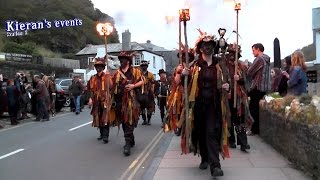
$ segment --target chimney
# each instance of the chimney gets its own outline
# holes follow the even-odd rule
[[[151,40],[147,40],[146,43],[148,44],[146,45],[149,51],[150,49],[152,51],[153,50],[151,42]]]
[[[127,51],[131,50],[131,32],[130,34],[129,30],[124,30],[126,31],[122,33],[122,49],[123,51]]]
[[[320,64],[320,7],[316,8],[315,7],[312,11],[312,25],[313,31],[315,35],[315,42],[314,40],[316,51],[316,59],[315,64]]]

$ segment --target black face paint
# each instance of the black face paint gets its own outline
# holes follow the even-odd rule
[[[203,42],[200,48],[203,54],[204,53],[205,55],[209,55],[213,54],[214,50],[214,44],[211,42]]]
[[[142,65],[141,68],[142,71],[147,71],[148,66],[144,65]]]
[[[96,65],[95,68],[98,73],[103,71],[105,67],[102,65]]]
[[[121,68],[125,68],[127,65],[128,64],[128,60],[124,59],[120,60],[120,62]]]

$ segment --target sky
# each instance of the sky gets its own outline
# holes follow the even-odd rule
[[[273,62],[273,42],[276,37],[279,39],[281,50],[281,59],[290,54],[294,51],[312,43],[313,42],[312,23],[312,8],[320,7],[320,0],[242,0],[242,8],[239,14],[239,43],[242,48],[242,59],[247,59],[252,62],[254,60],[251,47],[254,43],[262,43],[265,48],[265,54],[269,55]],[[120,42],[121,40],[121,33],[128,29],[131,33],[131,40],[139,43],[143,43],[149,40],[154,44],[170,50],[178,48],[178,10],[185,6],[184,0],[116,0],[92,0],[93,5],[103,12],[113,17],[115,21],[115,26],[119,34]],[[236,29],[236,13],[233,8],[233,0],[188,0],[186,4],[190,9],[191,20],[187,22],[187,35],[189,47],[194,47],[196,41],[199,36],[198,28],[210,34],[214,35],[218,38],[218,30],[220,27],[228,30],[224,38],[228,38],[228,43],[232,43],[236,41],[236,34],[231,32]],[[165,19],[166,16],[174,16],[174,20],[168,24]]]

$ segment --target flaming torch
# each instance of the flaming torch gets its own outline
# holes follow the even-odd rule
[[[106,70],[108,70],[109,64],[108,60],[107,47],[107,36],[110,35],[113,31],[113,27],[111,23],[98,23],[96,27],[96,29],[99,34],[99,35],[104,36],[105,48],[105,54],[106,66]],[[109,78],[107,81],[106,94],[107,100],[106,105],[107,103],[107,110],[109,113],[111,103],[110,100],[111,99],[109,91]],[[107,123],[108,121],[108,114],[107,116]]]
[[[106,56],[105,54],[106,61],[107,63],[106,68],[108,71],[108,64],[109,66],[108,62],[107,47],[107,36],[111,34],[113,31],[113,27],[111,23],[98,23],[96,27],[96,29],[99,34],[99,35],[104,36],[105,48],[105,52]]]
[[[182,63],[182,56],[181,31],[181,23],[183,22],[184,29],[185,45],[185,50],[186,64],[186,68],[190,67],[189,66],[188,46],[187,35],[187,21],[191,20],[190,19],[190,16],[189,9],[185,8],[179,10],[179,48],[180,56],[179,54],[180,63]],[[184,80],[184,92],[185,98],[184,96],[185,102],[185,120],[186,126],[185,130],[186,140],[187,154],[189,150],[189,139],[190,133],[188,127],[190,127],[189,124],[190,123],[188,119],[189,117],[189,107],[188,92],[187,94],[188,88],[188,76],[186,76]]]

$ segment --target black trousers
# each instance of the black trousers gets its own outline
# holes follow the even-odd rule
[[[221,167],[219,157],[220,144],[222,123],[221,122],[220,108],[216,108],[219,103],[217,102],[215,106],[211,101],[210,104],[206,104],[199,101],[198,103],[196,100],[195,109],[195,132],[198,139],[200,154],[202,161],[208,162],[211,168],[217,167]]]
[[[123,121],[122,126],[122,127],[124,134],[125,142],[128,143],[134,143],[135,139],[134,141],[134,134],[133,134],[135,126],[134,124],[130,125],[129,123],[124,123]]]
[[[250,101],[249,106],[250,112],[254,120],[254,122],[251,129],[252,133],[257,134],[259,134],[259,101],[263,98],[266,93],[267,92],[262,92],[256,89],[253,89],[249,94],[250,97]]]
[[[166,106],[166,97],[160,97],[159,100],[159,106],[162,123],[164,120]]]
[[[234,144],[237,142],[237,145],[246,145],[248,144],[247,139],[245,123],[245,119],[244,115],[239,116],[237,113],[237,108],[233,108],[233,100],[232,98],[229,102],[229,105],[231,113],[231,123],[229,131],[230,133],[229,142],[230,144]],[[234,130],[235,131],[236,131],[237,136],[237,140],[236,139]]]
[[[109,124],[108,124],[103,127],[99,127],[100,132],[100,136],[102,139],[103,140],[108,140],[109,135],[109,131],[110,127],[109,129]]]

